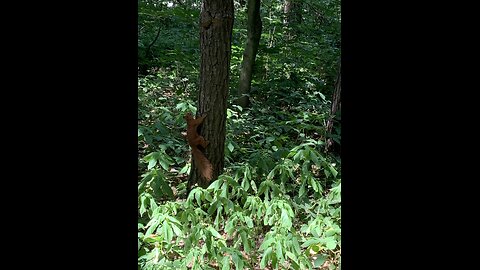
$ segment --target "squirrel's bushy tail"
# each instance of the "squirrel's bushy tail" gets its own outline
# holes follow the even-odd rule
[[[200,150],[196,147],[192,147],[192,154],[194,159],[196,163],[196,167],[197,167],[201,175],[209,182],[212,178],[212,172],[213,170],[212,165],[210,162]]]

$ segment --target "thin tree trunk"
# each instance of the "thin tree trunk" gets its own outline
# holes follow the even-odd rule
[[[224,150],[226,130],[226,119],[227,101],[229,82],[229,77],[232,33],[234,14],[233,5],[233,0],[203,0],[201,9],[200,28],[201,61],[200,72],[200,86],[198,100],[197,115],[207,114],[199,132],[209,143],[205,150],[205,154],[207,158],[211,163],[213,167],[212,182],[223,172],[224,164]],[[194,183],[198,183],[202,187],[206,187],[210,184],[200,176],[193,162],[189,182],[189,189]]]
[[[258,49],[262,30],[262,23],[260,15],[260,0],[248,0],[247,13],[248,13],[247,26],[247,40],[245,48],[243,55],[242,66],[240,73],[239,89],[238,93],[239,97],[236,102],[239,105],[243,107],[248,107],[250,102],[249,96],[251,85],[253,70]]]
[[[293,35],[296,31],[296,26],[302,22],[303,20],[302,13],[302,6],[303,4],[301,0],[285,0],[284,3],[283,10],[285,15],[284,20],[284,25],[290,28],[287,32],[287,38],[292,40],[293,36]]]
[[[331,134],[335,120],[335,118],[337,111],[341,109],[341,98],[340,100],[341,94],[341,63],[339,63],[337,77],[335,83],[335,90],[332,99],[332,104],[330,117],[327,123],[326,130],[326,135]],[[333,141],[331,137],[327,139],[326,147],[326,151],[329,151],[332,145],[333,145]]]

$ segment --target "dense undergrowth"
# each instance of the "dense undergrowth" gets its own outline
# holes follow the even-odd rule
[[[258,56],[257,70],[252,83],[252,106],[248,110],[231,104],[227,112],[227,130],[224,173],[206,189],[196,187],[186,197],[186,185],[190,164],[190,149],[181,133],[187,128],[183,115],[189,111],[194,112],[198,78],[199,54],[196,27],[199,10],[181,8],[155,9],[144,3],[139,10],[139,61],[150,70],[138,78],[138,136],[139,148],[138,201],[139,205],[138,224],[138,269],[341,269],[341,160],[336,153],[325,153],[325,126],[330,114],[331,98],[339,53],[339,35],[331,29],[312,37],[298,35],[296,44],[281,38],[279,27],[280,19],[275,16],[275,7],[264,11],[265,28]],[[237,11],[232,50],[231,94],[235,93],[245,33],[241,29],[245,18]],[[171,38],[162,39],[150,48],[152,56],[143,62],[140,53],[154,40],[156,29],[151,22],[165,20],[161,34]],[[335,133],[337,142],[342,131],[337,127]],[[325,47],[327,53],[313,50]]]

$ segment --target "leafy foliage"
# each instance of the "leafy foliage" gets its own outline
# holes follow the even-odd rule
[[[325,126],[330,114],[331,101],[340,53],[340,4],[338,0],[302,0],[297,8],[301,15],[301,22],[285,24],[284,1],[272,0],[262,1],[261,11],[264,26],[253,79],[251,96],[252,106],[249,110],[230,104],[227,114],[227,136],[225,152],[225,172],[205,189],[196,186],[186,197],[186,179],[190,166],[190,150],[182,134],[187,126],[182,116],[188,111],[193,111],[198,87],[199,48],[198,23],[200,0],[167,1],[159,0],[139,0],[138,150],[139,154],[138,197],[138,269],[337,269],[341,266],[341,158],[325,151],[325,138],[332,137],[340,142],[341,130],[337,128],[330,134],[326,134]],[[235,93],[246,35],[246,7],[236,1],[231,68],[231,99]]]

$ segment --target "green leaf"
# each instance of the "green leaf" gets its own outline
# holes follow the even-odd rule
[[[211,190],[209,189],[217,190],[223,182],[222,180],[218,179],[214,181],[209,185],[210,186],[206,189]]]
[[[274,238],[269,235],[270,236],[266,237],[268,239],[264,239],[264,240],[260,247],[259,246],[259,250],[265,250],[266,248],[271,246],[271,245],[275,240],[275,238]]]
[[[231,142],[229,142],[227,148],[228,146],[229,151],[232,152],[233,152],[234,148],[234,147]]]
[[[210,207],[208,208],[207,213],[210,215],[212,215],[215,210],[217,209],[219,202],[220,201],[213,201],[215,202],[211,203]]]
[[[171,198],[174,196],[173,192],[170,186],[166,183],[164,179],[161,179],[159,182],[162,188],[162,192],[166,194]]]
[[[292,261],[296,262],[298,259],[296,255],[289,251],[286,251],[286,256],[290,258]]]
[[[308,247],[312,245],[317,244],[323,241],[319,238],[311,238],[309,239],[302,244],[301,247],[306,248],[304,247]]]
[[[291,229],[292,225],[292,223],[288,215],[287,211],[283,208],[281,210],[281,215],[282,227],[287,228],[289,230]]]
[[[282,245],[281,245],[280,241],[277,241],[276,244],[276,255],[280,262],[283,262],[284,261]]]
[[[145,187],[146,183],[152,179],[153,178],[153,174],[152,173],[148,173],[142,180],[138,187],[138,193],[142,193],[145,189]]]
[[[232,235],[235,229],[234,225],[233,225],[236,220],[236,218],[232,218],[230,219],[229,219],[225,226],[224,231],[225,229],[225,231],[228,235]]]
[[[330,250],[336,249],[335,248],[337,244],[337,241],[333,238],[335,237],[328,237],[326,238],[325,239],[326,248]]]
[[[300,187],[299,192],[299,193],[298,197],[302,197],[303,194],[305,194],[305,182],[303,182]]]
[[[187,164],[180,170],[179,174],[183,174],[187,173],[187,172],[190,167],[190,166],[191,165]]]
[[[255,193],[258,193],[256,184],[255,183],[253,179],[252,181],[251,179],[250,184]]]
[[[245,221],[247,225],[248,228],[252,228],[254,227],[253,222],[253,221],[249,216],[245,216]]]
[[[235,270],[243,270],[244,264],[243,260],[235,253],[232,254],[232,259],[235,265]]]
[[[164,238],[169,244],[172,241],[173,237],[173,231],[171,227],[167,221],[165,220],[162,225],[163,229]]]
[[[328,167],[333,176],[336,177],[338,173],[333,166],[329,165]]]
[[[200,199],[201,194],[201,190],[199,189],[198,188],[196,193],[195,191],[195,198],[199,207],[200,206],[202,205],[201,202],[201,197]]]
[[[146,207],[147,203],[148,205],[149,197],[145,196],[141,196],[140,201],[140,215],[143,216],[143,214],[147,211]]]
[[[247,239],[247,235],[245,231],[243,231],[240,233],[240,237],[241,235],[244,251],[248,253],[251,250],[248,238]]]
[[[322,266],[325,262],[326,260],[326,256],[321,254],[318,254],[317,257],[314,262],[314,267],[318,268]]]
[[[225,270],[229,270],[230,268],[230,263],[229,265],[230,258],[229,256],[225,256],[224,258],[223,256],[222,263],[222,268],[220,269]]]
[[[149,227],[145,233],[146,236],[150,236],[157,228],[159,224],[159,223],[158,219],[153,219],[152,218],[151,223]],[[148,223],[147,226],[149,225]]]
[[[148,170],[149,170],[153,168],[157,163],[157,159],[153,158],[149,160],[148,167],[147,166]]]
[[[324,235],[328,237],[328,236],[332,236],[336,234],[336,232],[333,228],[329,228],[331,229],[326,230],[324,234]]]
[[[213,227],[209,226],[208,228],[208,232],[209,230],[212,234],[214,236],[218,238],[223,239],[222,237]]]
[[[313,177],[309,178],[309,181],[311,185],[315,192],[318,192],[319,190],[318,185],[317,187],[317,182],[315,181]]]
[[[162,167],[165,171],[168,171],[169,167],[172,163],[172,161],[171,163],[168,159],[167,161],[162,155],[159,160],[159,162]]]
[[[260,264],[260,268],[264,269],[265,268],[269,258],[268,258],[272,251],[272,247],[270,247],[266,249],[262,256],[262,258]]]
[[[174,223],[171,223],[171,225],[175,234],[176,235],[180,237],[183,237],[183,233],[181,229]]]
[[[291,240],[293,247],[297,254],[300,254],[301,252],[301,250],[296,236],[293,236]]]

